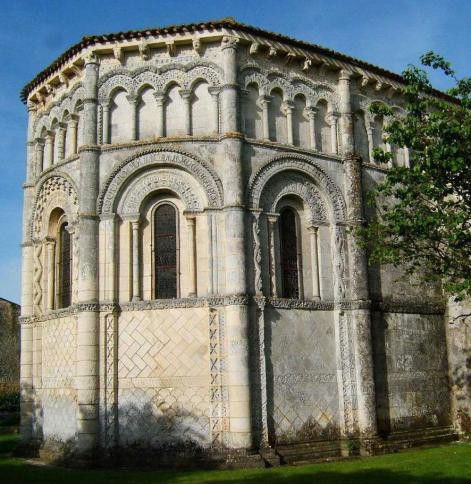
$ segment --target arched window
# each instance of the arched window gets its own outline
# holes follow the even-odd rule
[[[323,153],[332,153],[332,148],[331,129],[327,121],[328,111],[328,103],[324,100],[320,100],[317,105],[318,113],[316,117],[317,145]]]
[[[157,107],[157,103],[154,94],[154,90],[148,87],[142,90],[137,108],[137,119],[138,139],[149,139],[155,137],[157,121],[156,119]]]
[[[288,207],[282,210],[280,215],[279,226],[281,257],[281,269],[282,291],[282,296],[286,298],[299,298],[300,294],[299,285],[299,276],[300,270],[299,265],[300,259],[296,215],[293,209]]]
[[[354,139],[355,151],[358,155],[362,157],[362,160],[366,162],[369,161],[369,146],[368,135],[366,127],[366,121],[365,114],[361,109],[353,116],[354,124]]]
[[[306,100],[303,94],[297,94],[294,99],[293,122],[293,144],[296,146],[309,147],[309,122],[304,114],[306,106]]]
[[[283,94],[281,90],[277,88],[272,90],[271,95],[272,98],[269,104],[269,128],[270,140],[279,142],[283,143],[287,143],[287,137],[286,118],[281,109],[283,102]]]
[[[252,83],[247,87],[247,91],[243,106],[244,131],[248,138],[263,138],[262,111],[257,103],[259,96],[259,91],[256,84]]]
[[[132,118],[132,108],[128,99],[128,93],[124,90],[118,90],[113,97],[110,109],[110,127],[109,134],[111,143],[118,143],[128,141],[132,138],[131,134],[132,128],[130,121]],[[79,122],[79,128],[80,126],[80,120]]]
[[[173,85],[167,92],[167,101],[165,107],[165,135],[168,137],[172,136],[185,135],[185,109],[184,102],[180,94],[180,87],[177,85]]]
[[[56,308],[64,308],[70,306],[71,302],[72,276],[71,266],[72,267],[71,261],[72,255],[71,240],[71,236],[67,229],[68,224],[65,222],[60,225],[58,241],[59,242],[57,262],[58,265],[57,270],[57,301]]]
[[[154,278],[155,298],[176,298],[179,294],[179,255],[178,220],[176,207],[169,203],[162,203],[155,208],[154,217]]]
[[[191,103],[191,118],[192,134],[193,136],[197,135],[206,134],[210,131],[213,125],[211,120],[212,116],[212,108],[213,102],[210,94],[208,90],[208,83],[201,81],[194,87],[192,100]]]

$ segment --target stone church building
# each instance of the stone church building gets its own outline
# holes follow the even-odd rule
[[[389,104],[401,116],[400,75],[321,47],[225,19],[220,21],[86,37],[64,53],[21,91],[28,109],[27,172],[24,194],[21,387],[23,444],[85,457],[147,455],[158,463],[175,456],[255,464],[299,461],[321,457],[383,452],[404,446],[456,438],[459,432],[450,374],[443,300],[439,290],[401,278],[398,269],[369,266],[350,229],[365,222],[364,194],[383,178],[388,167],[375,165],[372,149],[379,146],[393,152],[393,163],[408,166],[408,148],[386,145],[381,134],[387,119],[372,116],[368,107],[377,102]]]

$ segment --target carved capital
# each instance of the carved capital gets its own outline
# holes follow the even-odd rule
[[[254,55],[259,52],[260,46],[260,44],[256,42],[252,42],[250,46],[249,53],[250,55]]]
[[[186,102],[190,102],[192,95],[192,91],[190,90],[181,89],[179,92],[182,99]]]
[[[84,57],[84,61],[85,65],[92,64],[98,64],[98,57],[94,50],[90,50],[92,51],[87,52]]]
[[[331,125],[336,124],[339,118],[340,118],[340,114],[338,112],[332,111],[328,113],[327,112],[326,121]]]
[[[315,119],[315,118],[318,113],[318,108],[312,106],[308,106],[304,109],[303,114],[309,119]]]
[[[312,64],[312,61],[310,59],[306,58],[304,59],[302,70],[304,71],[308,71],[310,68]]]
[[[221,49],[224,50],[229,48],[234,50],[238,48],[239,39],[233,36],[229,36],[225,35],[227,36],[223,36],[221,43]]]
[[[128,103],[136,105],[138,100],[138,99],[137,95],[131,94],[130,94],[126,96],[126,99],[130,102]]]
[[[259,106],[259,107],[263,109],[263,108],[268,106],[272,99],[272,96],[266,95],[262,95],[257,99],[257,103]]]
[[[281,109],[282,113],[286,116],[286,115],[291,114],[294,109],[295,106],[293,101],[287,100],[282,102]]]
[[[350,80],[352,76],[352,72],[346,69],[342,69],[339,73],[339,80],[343,80],[350,81]]]

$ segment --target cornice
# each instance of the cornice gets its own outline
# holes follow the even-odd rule
[[[361,79],[362,87],[374,82],[376,90],[400,88],[404,83],[402,76],[377,66],[316,44],[295,39],[285,35],[268,31],[249,25],[237,22],[230,17],[223,20],[130,31],[83,37],[81,41],[71,47],[40,73],[22,89],[20,98],[25,103],[32,92],[39,87],[38,98],[44,98],[59,85],[68,83],[79,75],[85,63],[85,57],[91,54],[111,53],[121,62],[123,49],[138,51],[143,60],[149,59],[149,49],[153,47],[166,48],[170,58],[176,54],[176,44],[191,43],[196,53],[200,55],[201,43],[219,40],[228,35],[238,38],[241,44],[250,44],[250,54],[256,55],[265,50],[268,56],[284,55],[288,63],[299,61],[303,66],[303,70],[308,70],[313,65],[320,65],[341,72],[344,77],[346,72]],[[435,89],[434,95],[452,101],[457,100]]]

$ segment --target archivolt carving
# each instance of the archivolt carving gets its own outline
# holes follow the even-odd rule
[[[215,64],[201,60],[197,63],[193,62],[186,64],[171,63],[161,67],[150,66],[141,68],[131,71],[122,68],[111,71],[103,76],[99,83],[99,100],[101,104],[108,103],[114,89],[123,88],[130,94],[135,95],[145,85],[151,86],[157,91],[165,91],[171,83],[176,83],[184,89],[191,89],[195,82],[201,79],[206,81],[212,86],[218,86],[222,85],[222,70]]]
[[[282,89],[284,100],[293,100],[297,94],[302,94],[306,97],[307,105],[315,106],[319,100],[324,100],[328,103],[330,110],[338,111],[339,105],[335,92],[327,83],[313,82],[308,79],[304,79],[297,74],[292,76],[287,75],[281,72],[266,71],[255,65],[249,64],[241,70],[239,81],[245,90],[251,83],[256,83],[259,88],[261,95],[269,95],[273,88],[277,88]]]
[[[157,148],[134,155],[120,164],[112,173],[109,177],[104,186],[98,200],[98,213],[112,213],[118,195],[129,179],[143,169],[148,169],[152,167],[165,167],[167,166],[179,168],[190,174],[197,180],[204,191],[208,206],[216,208],[223,206],[223,196],[222,185],[217,175],[211,165],[201,160],[186,152],[173,150],[162,148]]]
[[[199,187],[193,187],[195,184],[191,176],[181,170],[163,169],[157,169],[150,172],[146,171],[139,177],[131,182],[129,186],[125,191],[119,203],[117,212],[121,215],[130,215],[139,213],[142,204],[146,197],[157,190],[169,190],[177,194],[185,204],[186,210],[201,210],[202,206],[197,193]]]
[[[47,178],[39,185],[36,197],[32,216],[31,235],[32,239],[37,239],[47,234],[48,215],[54,208],[59,207],[67,214],[71,223],[76,220],[78,213],[78,206],[77,191],[72,181],[67,175],[60,173]]]
[[[49,109],[35,120],[33,124],[33,129],[34,137],[40,137],[43,126],[48,130],[50,129],[51,123],[55,116],[58,120],[62,120],[66,111],[70,113],[75,112],[75,108],[79,100],[83,99],[84,95],[84,91],[81,81],[72,87],[69,92],[65,94],[58,100],[50,105]]]
[[[332,216],[335,221],[344,221],[346,212],[345,203],[343,196],[340,190],[337,186],[323,170],[310,158],[306,156],[293,154],[291,155],[280,155],[271,160],[254,174],[249,181],[247,193],[247,199],[250,208],[261,208],[261,200],[262,192],[269,181],[273,176],[281,172],[292,171],[303,173],[316,185],[320,187],[326,195],[329,203],[329,207]]]
[[[277,211],[276,207],[281,198],[288,195],[295,195],[301,198],[309,208],[310,212],[310,221],[323,222],[327,222],[328,218],[325,204],[320,193],[315,186],[312,181],[305,176],[295,172],[289,173],[283,173],[271,179],[263,189],[260,204],[264,210],[272,213]]]

